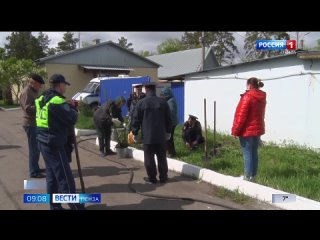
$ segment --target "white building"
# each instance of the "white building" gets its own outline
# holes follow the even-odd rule
[[[256,77],[262,80],[265,85],[261,90],[267,92],[267,102],[265,119],[266,127],[266,134],[262,136],[262,140],[267,141],[272,141],[278,143],[291,142],[316,148],[320,148],[320,51],[312,51],[293,54],[227,66],[201,72],[188,74],[185,79],[185,112],[184,117],[186,121],[189,113],[197,116],[204,128],[204,97],[207,101],[207,122],[210,128],[213,128],[213,102],[216,101],[217,106],[216,115],[216,123],[217,131],[224,132],[230,134],[236,107],[240,98],[240,94],[244,92],[246,88],[246,80],[251,77]]]

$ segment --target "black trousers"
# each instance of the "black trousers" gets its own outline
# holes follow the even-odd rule
[[[164,180],[167,179],[168,175],[168,167],[166,155],[166,144],[164,143],[162,144],[144,144],[143,148],[144,150],[144,163],[146,171],[148,176],[151,180],[155,180],[157,175],[157,172],[155,160],[155,154],[157,157],[159,176],[160,180]]]
[[[99,143],[99,151],[102,152],[106,153],[109,149],[110,150],[111,131],[111,126],[107,126],[103,127],[95,125],[98,137]]]
[[[175,127],[177,126],[173,126],[171,130],[171,136],[169,140],[167,142],[167,149],[168,153],[172,156],[170,157],[174,157],[176,154],[176,152],[174,142],[174,135]]]
[[[198,136],[195,132],[190,130],[186,130],[184,133],[184,137],[185,143],[189,143],[190,144],[196,140],[197,140],[197,145],[200,144],[204,143],[205,140],[203,136],[199,137]]]

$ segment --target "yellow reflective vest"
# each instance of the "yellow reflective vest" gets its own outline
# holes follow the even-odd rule
[[[35,100],[36,112],[36,123],[37,127],[44,128],[49,128],[48,115],[48,110],[49,104],[61,104],[65,103],[65,99],[62,98],[58,96],[55,96],[48,101],[41,109],[40,104],[44,96],[43,95],[41,96]]]

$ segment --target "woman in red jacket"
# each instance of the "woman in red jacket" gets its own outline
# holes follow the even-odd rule
[[[243,152],[244,164],[244,180],[254,181],[254,177],[257,175],[258,165],[258,148],[260,140],[260,136],[265,133],[265,125],[264,121],[266,102],[266,93],[260,90],[264,85],[261,81],[254,77],[247,80],[247,89],[245,93],[241,94],[241,98],[236,109],[233,123],[232,132],[232,136],[238,136],[240,140],[240,144]]]

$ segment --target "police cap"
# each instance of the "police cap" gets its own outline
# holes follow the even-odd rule
[[[70,83],[66,81],[64,76],[60,74],[55,74],[51,76],[49,80],[50,83],[65,83],[66,85],[70,85]]]
[[[197,120],[198,118],[196,116],[189,114],[189,118],[193,120]]]

